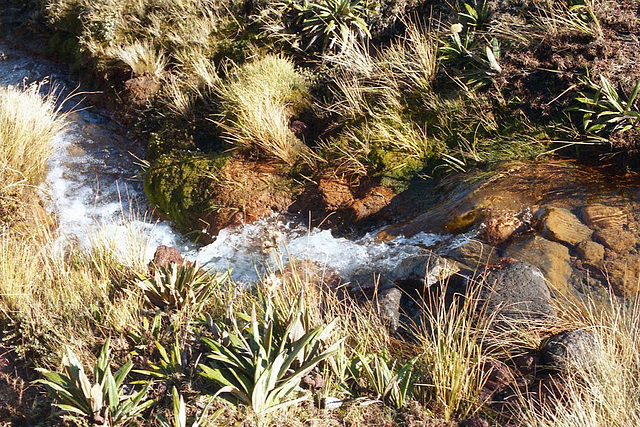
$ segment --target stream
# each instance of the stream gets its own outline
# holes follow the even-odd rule
[[[355,239],[335,238],[329,230],[307,229],[285,217],[268,218],[253,224],[222,230],[213,243],[206,246],[197,246],[182,236],[168,222],[151,220],[141,181],[134,178],[141,172],[137,158],[127,150],[133,145],[123,134],[121,127],[108,113],[82,103],[68,118],[68,126],[53,142],[55,151],[48,164],[49,171],[45,183],[41,186],[44,197],[59,223],[60,244],[87,247],[99,241],[113,241],[125,255],[132,245],[145,244],[145,259],[150,260],[159,245],[175,246],[190,260],[197,261],[206,268],[217,271],[231,269],[234,281],[249,283],[256,280],[267,271],[286,264],[288,259],[308,260],[331,269],[345,279],[358,270],[388,269],[404,258],[443,241],[444,237],[436,233],[416,233],[409,239],[400,238],[388,243],[376,241],[376,232]],[[69,80],[59,66],[54,63],[27,55],[0,44],[0,85],[18,86],[34,82],[49,81],[43,88],[59,85],[63,100],[77,85]],[[74,106],[82,96],[76,96],[66,102],[65,107]]]
[[[129,152],[133,144],[110,114],[85,103],[70,113],[66,130],[55,138],[46,181],[41,187],[45,201],[58,220],[60,246],[70,245],[88,247],[102,239],[110,239],[126,257],[132,245],[144,245],[145,260],[150,260],[159,244],[177,247],[186,258],[214,271],[231,270],[234,281],[245,283],[255,282],[267,272],[285,265],[292,258],[311,261],[346,280],[363,272],[390,271],[405,258],[429,249],[446,256],[471,242],[474,237],[493,227],[502,232],[515,222],[520,224],[513,235],[495,245],[497,255],[526,260],[541,269],[550,281],[579,289],[583,283],[606,283],[610,274],[624,294],[635,289],[633,278],[640,274],[640,188],[637,174],[610,173],[602,168],[581,165],[571,161],[524,162],[501,166],[495,173],[456,177],[446,180],[436,189],[440,200],[410,221],[381,228],[356,237],[336,237],[330,230],[308,229],[285,215],[264,219],[252,224],[222,230],[213,243],[203,246],[194,244],[175,230],[169,222],[153,220],[138,176],[141,171],[139,156]],[[12,49],[0,43],[0,85],[20,85],[43,81],[54,82],[43,86],[59,85],[63,98],[77,88],[60,65]],[[548,222],[537,228],[534,212],[543,212],[550,207],[562,210],[564,216],[553,233],[546,229]],[[558,234],[557,227],[586,232],[583,248]],[[77,97],[67,102],[67,107],[76,104]]]

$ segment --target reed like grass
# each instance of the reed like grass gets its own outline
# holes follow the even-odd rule
[[[611,295],[608,300],[589,296],[580,301],[569,301],[563,304],[561,327],[565,330],[584,329],[593,335],[596,346],[589,354],[585,354],[587,363],[575,363],[570,365],[570,370],[557,379],[559,390],[552,393],[544,393],[541,398],[538,393],[524,394],[520,397],[519,416],[525,425],[566,427],[579,425],[589,427],[609,425],[621,426],[640,425],[640,405],[638,398],[640,390],[640,304],[637,298],[623,300]]]
[[[44,84],[33,84],[23,88],[9,87],[0,88],[0,187],[5,188],[22,183],[28,185],[38,184],[43,177],[46,170],[46,165],[52,150],[51,140],[64,128],[64,113],[61,112],[57,103],[58,99],[55,88],[43,96],[40,93]]]
[[[309,77],[298,70],[291,61],[280,55],[268,55],[239,67],[233,66],[226,80],[217,79],[214,90],[220,100],[220,105],[224,118],[219,124],[224,130],[226,139],[241,150],[291,165],[309,149],[294,134],[289,127],[290,120],[309,106],[310,100],[309,88],[311,83]]]

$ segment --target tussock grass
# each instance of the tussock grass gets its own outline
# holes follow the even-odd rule
[[[111,50],[107,50],[106,55],[111,56],[123,62],[128,65],[136,76],[141,76],[148,75],[160,77],[168,64],[168,60],[165,55],[161,50],[157,49],[149,42],[144,42],[136,41],[129,45],[119,46]]]
[[[324,60],[333,67],[332,78],[332,93],[334,102],[326,107],[330,113],[339,115],[347,124],[342,135],[334,140],[321,144],[321,150],[328,161],[339,164],[338,173],[359,176],[371,174],[382,168],[384,172],[417,168],[427,159],[438,154],[439,145],[427,136],[424,124],[414,113],[418,109],[419,99],[430,93],[432,81],[435,77],[437,68],[437,39],[430,29],[414,23],[408,23],[405,37],[393,43],[388,47],[372,54],[364,44],[352,38],[344,41],[339,53],[332,55],[325,55]],[[386,159],[388,151],[398,153]],[[407,158],[416,164],[406,164]]]
[[[284,162],[289,165],[293,164],[298,158],[308,152],[307,148],[293,133],[289,127],[290,120],[309,106],[310,98],[309,90],[311,82],[308,76],[297,70],[291,61],[279,55],[268,55],[263,58],[248,63],[242,66],[233,66],[226,81],[217,80],[213,89],[220,100],[220,107],[224,118],[219,124],[224,130],[226,139],[241,150]]]
[[[560,391],[544,394],[542,398],[525,394],[521,396],[519,417],[525,425],[538,426],[600,426],[604,425],[619,426],[640,425],[640,405],[638,401],[640,389],[640,304],[637,298],[624,301],[612,295],[606,301],[591,295],[580,301],[563,303],[562,324],[564,330],[584,329],[593,334],[597,345],[594,351],[586,356],[589,363],[577,363],[557,380]]]
[[[55,235],[28,236],[5,233],[0,236],[0,249],[2,257],[0,264],[0,325],[17,325],[21,331],[23,345],[18,348],[19,354],[34,353],[44,356],[41,362],[52,364],[62,353],[64,343],[89,349],[101,335],[93,328],[101,328],[124,332],[134,319],[139,319],[140,306],[136,303],[142,298],[136,294],[119,294],[114,298],[114,283],[120,283],[135,271],[143,272],[135,261],[144,257],[114,252],[113,247],[96,243],[92,248],[68,253],[60,249]],[[139,248],[143,255],[143,244]],[[33,224],[36,229],[40,224]]]
[[[493,357],[497,356],[489,347],[491,332],[496,320],[495,313],[487,313],[484,309],[483,301],[479,299],[479,285],[467,295],[455,295],[449,304],[446,297],[447,283],[441,285],[442,289],[431,304],[433,308],[425,313],[424,323],[429,326],[419,333],[418,339],[422,346],[422,354],[421,361],[426,367],[427,390],[433,400],[434,410],[447,421],[459,417],[463,419],[472,416],[479,411],[486,402],[481,401],[479,393],[488,379],[488,371],[486,367]]]
[[[51,141],[64,127],[64,114],[59,110],[55,88],[44,97],[40,95],[42,84],[32,84],[21,89],[13,87],[0,88],[0,187],[5,189],[18,184],[35,185],[41,180],[46,170],[46,165],[52,150]]]

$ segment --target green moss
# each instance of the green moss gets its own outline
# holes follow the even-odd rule
[[[196,149],[195,142],[189,132],[183,129],[175,129],[173,132],[169,133],[161,131],[151,133],[149,139],[147,146],[147,151],[146,155],[148,160],[153,160],[157,159],[163,155],[170,154],[174,152],[187,151]]]
[[[144,182],[144,189],[150,201],[172,220],[181,232],[186,233],[200,228],[198,221],[201,214],[214,208],[211,201],[211,195],[213,182],[211,176],[222,170],[229,158],[223,155],[213,156],[184,152],[175,152],[170,154],[161,155],[147,172]]]

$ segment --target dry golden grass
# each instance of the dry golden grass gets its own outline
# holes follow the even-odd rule
[[[133,73],[137,76],[149,75],[159,77],[162,75],[168,63],[168,59],[164,53],[149,42],[144,42],[136,41],[132,43],[107,50],[105,54],[118,60],[123,62],[130,67]]]
[[[0,188],[6,189],[20,184],[29,185],[38,184],[44,175],[47,162],[52,151],[51,141],[64,128],[64,114],[60,112],[57,102],[57,95],[54,88],[49,94],[42,97],[40,93],[43,84],[33,84],[21,89],[10,87],[0,88]]]
[[[622,300],[612,294],[608,300],[589,296],[580,301],[567,301],[562,304],[560,327],[565,330],[584,329],[592,333],[595,339],[596,347],[594,351],[587,355],[588,363],[574,363],[569,372],[558,378],[561,392],[544,396],[541,400],[525,394],[520,397],[520,417],[525,425],[566,427],[577,426],[593,427],[600,426],[625,426],[640,425],[640,403],[638,399],[640,392],[640,304],[638,299]]]
[[[280,161],[291,166],[298,158],[310,152],[289,128],[290,119],[303,111],[310,103],[309,87],[311,83],[309,77],[296,69],[292,61],[280,55],[268,55],[263,58],[247,63],[240,67],[233,65],[226,80],[217,79],[213,89],[219,98],[224,117],[219,124],[224,130],[226,139],[241,150],[260,156]]]

